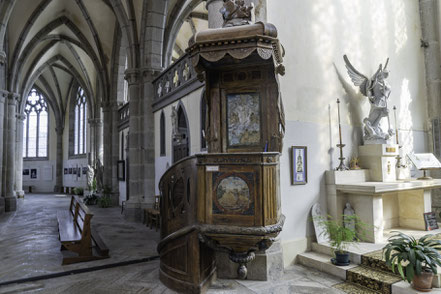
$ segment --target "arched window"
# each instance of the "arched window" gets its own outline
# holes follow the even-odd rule
[[[23,158],[46,158],[48,153],[48,109],[47,104],[42,94],[33,89],[30,92],[26,101],[24,126],[23,133]]]
[[[164,156],[166,155],[165,144],[165,119],[164,112],[162,112],[160,118],[160,156]]]
[[[87,103],[85,94],[83,89],[79,86],[77,93],[76,101],[75,105],[74,114],[74,155],[85,154],[86,152],[86,146],[87,124]]]

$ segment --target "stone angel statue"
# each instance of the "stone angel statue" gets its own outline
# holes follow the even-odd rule
[[[390,73],[387,69],[389,58],[387,60],[384,67],[384,69],[381,63],[376,73],[370,78],[362,74],[353,67],[346,55],[343,56],[348,73],[355,86],[359,86],[361,93],[368,98],[371,105],[369,115],[363,120],[364,126],[364,140],[365,144],[385,144],[390,137],[394,135],[394,132],[390,125],[389,112],[386,104],[391,92],[391,88],[386,79]],[[381,119],[387,116],[388,122],[388,128],[387,133],[383,131],[380,125]]]

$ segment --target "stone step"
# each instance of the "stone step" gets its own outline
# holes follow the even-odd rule
[[[392,293],[392,284],[396,283],[401,281],[401,276],[388,272],[386,272],[369,267],[363,266],[359,266],[354,268],[348,269],[346,274],[346,278],[347,282],[365,287],[378,292],[379,293],[389,294]]]
[[[332,247],[328,244],[321,244],[314,242],[311,244],[311,248],[313,252],[317,252],[326,255],[330,256],[334,256],[334,251]],[[350,259],[351,263],[358,264],[362,263],[361,262],[361,253],[357,252],[353,250],[348,250],[348,251],[350,255]]]
[[[337,284],[333,286],[335,288],[345,293],[354,294],[377,294],[381,293],[362,286],[346,282],[342,282],[344,283]]]
[[[351,264],[347,266],[337,266],[331,263],[330,258],[332,258],[328,255],[316,252],[306,252],[297,256],[298,258],[298,263],[299,263],[307,267],[313,268],[337,277],[343,280],[346,280],[346,271],[357,266],[356,264]]]

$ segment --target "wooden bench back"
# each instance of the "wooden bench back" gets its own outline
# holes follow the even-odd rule
[[[88,207],[82,203],[78,197],[79,196],[73,195],[72,194],[71,202],[69,210],[73,217],[75,223],[81,232],[83,237],[87,236],[85,235],[90,235],[90,221],[93,216],[93,213],[91,213]]]

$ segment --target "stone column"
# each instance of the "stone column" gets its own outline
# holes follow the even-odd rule
[[[7,91],[0,90],[0,215],[5,212],[5,201],[4,194],[1,192],[5,190],[2,184],[2,180],[3,160],[3,153],[4,147],[3,149],[4,127],[4,104],[6,99],[8,95]]]
[[[428,129],[429,145],[431,149],[437,156],[441,156],[441,146],[437,146],[439,142],[434,143],[433,136],[441,136],[441,132],[437,134],[437,130],[430,130],[437,118],[439,123],[441,120],[441,71],[440,64],[441,60],[440,51],[441,50],[438,25],[439,21],[438,8],[437,0],[420,0],[419,2],[422,37],[422,45],[424,52],[424,58],[426,79],[428,116],[427,121],[429,125]],[[441,191],[435,188],[432,195],[432,202],[433,210],[438,216],[441,211]],[[434,170],[429,173],[433,177],[439,178],[441,174],[439,170]]]
[[[206,7],[208,11],[208,27],[211,28],[218,28],[222,27],[223,21],[222,14],[221,16],[220,10],[223,6],[223,0],[207,0]]]
[[[119,139],[119,135],[118,124],[119,120],[118,105],[115,100],[112,104],[112,147],[112,189],[114,197],[114,205],[118,205],[119,201],[119,181],[117,175],[117,163],[119,159],[120,150]]]
[[[112,157],[112,119],[111,104],[107,102],[102,104],[103,114],[103,125],[105,137],[103,138],[104,142],[103,149],[104,157],[103,155],[104,177],[104,185],[111,187],[112,185],[112,164],[113,166]]]
[[[54,192],[61,193],[63,192],[63,137],[64,127],[62,126],[57,126],[55,130],[56,130],[56,137],[57,135],[56,142],[56,183],[54,188]]]
[[[5,206],[5,211],[16,211],[16,194],[14,190],[15,186],[15,165],[16,157],[15,159],[16,143],[16,115],[17,101],[18,95],[13,93],[9,93],[8,98],[7,134],[6,151],[6,183]]]
[[[95,133],[96,137],[95,148],[95,152],[96,160],[100,160],[101,163],[103,163],[103,121],[101,117],[101,111],[98,111],[99,114],[96,115],[100,116],[95,119]]]
[[[15,173],[16,171],[15,180],[15,189],[17,197],[22,197],[24,196],[23,185],[23,178],[22,174],[23,166],[23,138],[24,120],[27,116],[23,114],[19,114],[15,117],[17,118],[16,125],[16,164]]]
[[[143,73],[143,154],[144,162],[143,160],[144,178],[143,189],[144,193],[143,204],[144,208],[151,208],[155,200],[155,160],[154,153],[155,155],[154,136],[154,118],[152,106],[154,94],[154,87],[152,82],[156,76],[157,71],[153,70],[145,70]]]
[[[130,193],[124,210],[124,215],[127,220],[140,221],[142,217],[141,212],[141,202],[143,195],[143,157],[141,145],[142,143],[142,110],[140,100],[140,73],[138,69],[130,69],[125,71],[125,78],[128,83],[128,89],[130,97],[129,112],[130,112],[129,127],[128,155],[129,177],[126,182],[128,184]]]

